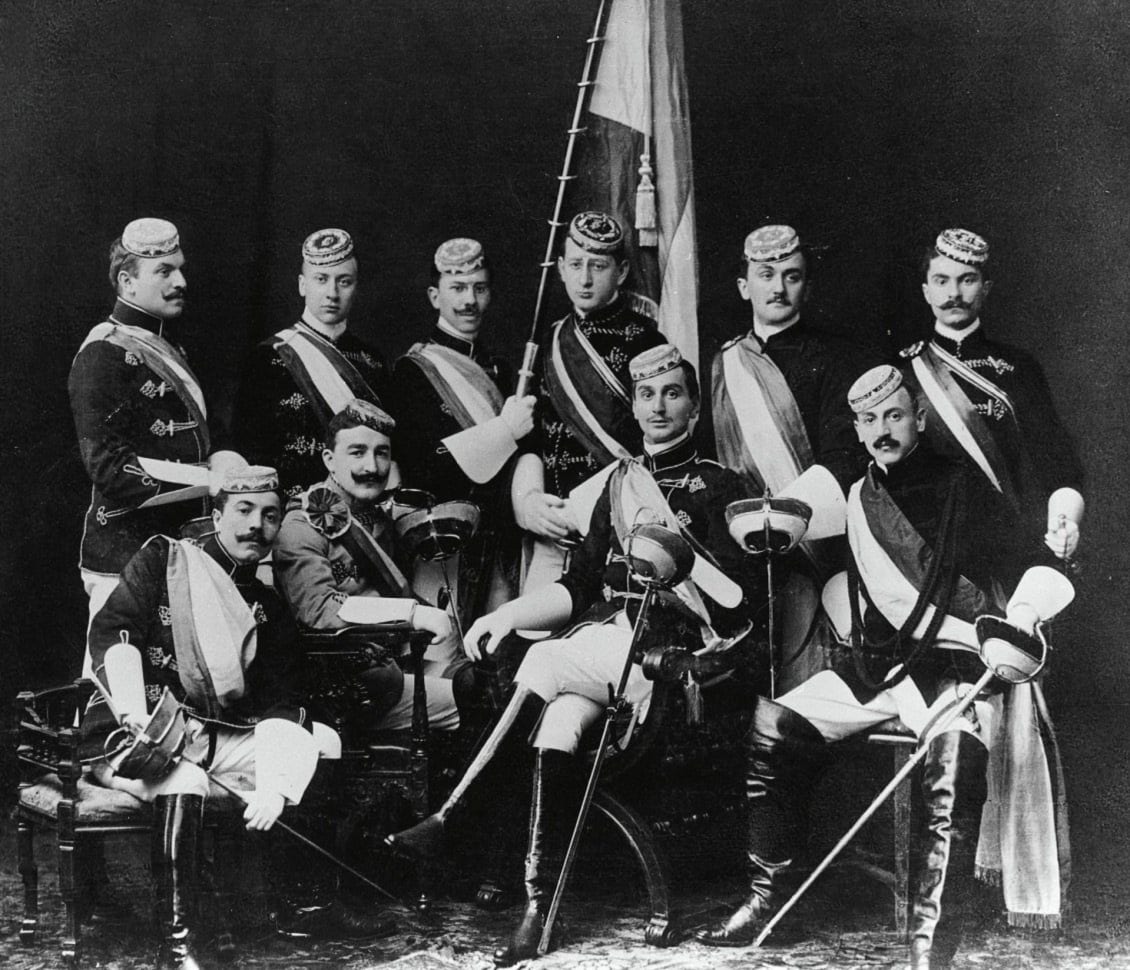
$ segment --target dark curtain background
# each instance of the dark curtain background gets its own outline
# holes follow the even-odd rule
[[[337,224],[354,233],[364,287],[351,325],[395,357],[433,321],[423,295],[432,250],[444,238],[463,233],[482,239],[496,264],[493,338],[518,356],[529,316],[573,98],[595,2],[413,0],[205,3],[9,1],[0,7],[0,279],[2,468],[0,644],[4,692],[74,674],[80,659],[85,607],[75,563],[87,487],[77,456],[65,387],[70,360],[88,329],[105,316],[113,298],[105,275],[107,245],[136,215],[161,215],[178,223],[188,260],[187,350],[218,413],[228,412],[243,356],[255,341],[295,316],[299,242],[314,229]],[[1119,738],[1130,713],[1126,698],[1127,426],[1127,47],[1126,13],[1118,0],[915,0],[687,0],[685,18],[698,211],[704,355],[747,322],[733,284],[743,235],[766,218],[790,222],[832,248],[820,271],[812,312],[867,339],[901,346],[929,331],[916,268],[919,253],[941,226],[957,224],[985,233],[993,244],[996,284],[985,318],[994,336],[1026,346],[1040,357],[1089,472],[1085,583],[1071,619],[1062,623],[1050,695],[1067,761],[1080,884],[1093,887],[1130,860],[1122,819],[1128,788]]]

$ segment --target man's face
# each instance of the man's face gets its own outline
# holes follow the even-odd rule
[[[750,302],[755,321],[770,325],[778,325],[787,323],[798,317],[807,287],[807,273],[806,258],[802,252],[797,252],[786,259],[775,262],[748,262],[745,276],[738,279],[738,289],[743,299]]]
[[[566,240],[563,255],[557,259],[557,267],[569,298],[576,309],[584,313],[604,307],[614,300],[629,271],[628,261],[618,261],[614,256],[590,253],[579,246],[570,238]]]
[[[691,420],[698,415],[699,405],[690,395],[686,384],[686,376],[682,367],[678,367],[646,380],[635,382],[633,392],[633,413],[643,432],[645,442],[652,445],[662,445],[677,438],[687,431]]]
[[[212,514],[218,538],[226,551],[237,562],[244,564],[259,562],[269,552],[280,528],[282,513],[279,496],[273,492],[256,493],[237,493],[229,494],[222,509],[215,509]]]
[[[856,415],[855,426],[858,438],[879,465],[891,466],[905,458],[917,444],[919,435],[925,428],[925,408],[914,409],[910,393],[904,385],[894,393],[863,412]]]
[[[320,322],[330,327],[347,319],[356,293],[358,265],[357,260],[352,258],[332,266],[312,266],[304,261],[298,280],[299,292],[303,296],[306,308]]]
[[[445,322],[463,336],[470,338],[477,336],[482,324],[482,318],[491,300],[489,273],[485,268],[468,274],[454,275],[441,274],[438,285],[429,287],[427,292],[430,302]]]
[[[124,271],[118,275],[119,294],[139,308],[162,320],[178,318],[183,312],[187,284],[183,271],[185,260],[183,253],[178,251],[169,255],[157,258],[142,258],[138,260],[138,272],[136,277]]]
[[[344,492],[354,500],[363,503],[371,503],[377,501],[385,490],[392,462],[390,440],[387,435],[365,426],[343,429],[337,433],[334,447],[323,449],[323,459],[327,469]]]
[[[959,330],[972,323],[977,319],[992,286],[979,269],[939,254],[931,260],[922,288],[925,300],[930,306],[937,322],[946,327]]]

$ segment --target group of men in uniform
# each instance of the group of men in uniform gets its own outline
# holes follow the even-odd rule
[[[987,243],[967,230],[945,230],[925,259],[923,292],[936,317],[932,340],[907,349],[896,367],[800,320],[812,270],[811,255],[790,226],[762,226],[746,237],[739,295],[751,304],[751,329],[722,347],[711,368],[715,461],[698,455],[699,376],[632,298],[624,228],[608,214],[584,211],[570,222],[557,265],[572,310],[544,334],[528,393],[516,394],[514,369],[481,339],[492,283],[484,248],[472,238],[451,239],[436,250],[428,296],[438,324],[391,368],[348,328],[360,270],[350,235],[336,228],[312,233],[302,245],[302,318],[256,346],[237,397],[233,437],[215,427],[176,332],[187,292],[177,229],[159,218],[132,221],[110,250],[114,311],[88,335],[73,364],[69,388],[82,455],[93,485],[79,565],[90,600],[87,670],[102,690],[85,723],[100,738],[116,723],[145,738],[145,720],[168,703],[188,716],[186,755],[156,774],[119,758],[97,768],[100,779],[158,804],[158,899],[168,960],[188,970],[198,964],[191,886],[207,771],[237,778],[249,827],[267,830],[303,793],[319,756],[334,757],[341,741],[305,711],[296,630],[336,629],[353,622],[396,622],[432,633],[425,670],[430,720],[439,729],[455,728],[480,702],[479,664],[494,654],[505,702],[464,777],[435,815],[389,841],[411,857],[434,855],[474,780],[490,771],[500,800],[517,790],[526,737],[532,737],[525,913],[495,962],[506,966],[535,955],[562,852],[563,818],[578,802],[573,756],[627,660],[644,587],[624,561],[629,534],[640,521],[659,524],[691,545],[694,569],[657,604],[658,622],[698,650],[723,650],[762,630],[766,581],[728,532],[726,505],[744,498],[795,493],[841,521],[841,539],[806,541],[787,557],[773,598],[782,633],[771,649],[774,695],[756,699],[748,751],[750,898],[723,924],[698,934],[709,945],[749,945],[771,911],[800,840],[795,823],[828,743],[897,715],[931,747],[923,780],[929,823],[914,901],[912,958],[916,967],[944,966],[973,870],[971,824],[988,845],[984,789],[1000,818],[1039,817],[1043,867],[1034,882],[1008,839],[977,867],[998,874],[1015,921],[1054,925],[1061,905],[1058,855],[1065,849],[1051,757],[1037,744],[1022,761],[985,772],[986,750],[1025,748],[998,742],[1039,722],[1038,689],[1007,688],[954,731],[930,737],[933,719],[976,674],[974,619],[1004,614],[1027,636],[1053,611],[1054,594],[1008,598],[1043,535],[1051,562],[1073,558],[1082,510],[1080,469],[1035,361],[984,336],[980,313],[989,289]],[[440,564],[407,555],[395,542],[396,494],[428,507],[456,499],[479,507],[479,528],[453,559]],[[409,723],[413,680],[394,663],[363,672],[370,730]],[[634,664],[626,699],[645,717],[651,686]],[[828,666],[822,638],[850,643],[851,666]],[[1014,792],[991,790],[1007,774],[1043,813],[1023,812]],[[206,515],[212,498],[205,539],[180,538],[182,522]],[[271,554],[277,594],[253,576]]]

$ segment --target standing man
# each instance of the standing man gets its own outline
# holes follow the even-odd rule
[[[631,298],[620,290],[630,272],[623,229],[611,215],[588,210],[573,217],[556,266],[572,305],[571,313],[553,325],[542,344],[538,358],[541,386],[546,396],[537,413],[538,452],[521,455],[514,474],[512,493],[515,518],[520,527],[533,534],[534,546],[523,584],[523,593],[556,581],[565,566],[565,550],[557,543],[577,540],[577,524],[565,501],[572,489],[613,460],[638,454],[641,444],[640,430],[632,415],[629,363],[640,352],[664,342],[653,321],[635,309]]]
[[[800,320],[811,284],[811,261],[795,229],[784,225],[766,225],[749,233],[743,247],[745,273],[736,281],[741,298],[750,304],[752,324],[749,332],[728,342],[714,358],[712,376],[713,425],[719,461],[743,474],[757,494],[778,494],[814,465],[822,466],[831,501],[839,501],[866,466],[866,453],[860,448],[843,402],[852,380],[863,368],[860,350],[844,339],[819,331]],[[819,609],[819,591],[825,579],[842,564],[842,542],[805,543],[788,559],[788,569],[778,593],[782,606],[781,656],[786,664],[777,675],[785,690],[821,668],[821,658],[803,653]]]
[[[1022,811],[1009,820],[1023,846],[1011,865],[1029,863],[1018,882],[1040,902],[1034,917],[1059,920],[1060,886],[1053,828],[1034,825],[1041,790],[1049,793],[1044,809],[1051,810],[1050,779],[1030,696],[1017,690],[1007,708],[1026,709],[1028,720],[995,717],[984,700],[943,734],[931,733],[932,724],[983,674],[974,622],[980,615],[1004,613],[1001,589],[1016,589],[1032,547],[1002,499],[965,465],[936,455],[920,437],[927,417],[897,369],[887,364],[868,371],[853,384],[848,394],[858,436],[874,460],[851,489],[848,513],[850,611],[852,616],[853,663],[820,672],[777,699],[759,698],[748,740],[747,791],[750,812],[748,856],[751,895],[721,926],[698,933],[699,941],[716,946],[750,945],[779,902],[781,880],[803,846],[803,817],[829,744],[897,716],[929,746],[921,781],[926,813],[913,896],[910,933],[912,970],[947,967],[971,912],[974,853],[986,794],[987,730],[991,724],[1010,761],[1002,775],[1022,791]],[[1050,618],[1040,595],[1015,595],[1008,616],[1031,635],[1036,622]],[[1038,576],[1066,584],[1059,572],[1045,568],[1024,574],[1025,583]],[[1013,611],[1016,599],[1031,605],[1024,619]],[[1003,874],[1006,886],[1016,875],[1012,870]]]
[[[964,229],[948,229],[941,232],[923,260],[923,294],[936,320],[930,341],[920,341],[900,352],[921,391],[933,445],[944,454],[968,459],[1000,495],[1032,525],[1043,524],[1047,502],[1047,544],[1060,559],[1072,559],[1079,543],[1079,518],[1082,513],[1083,472],[1071,440],[1058,417],[1041,366],[1026,352],[987,338],[980,313],[992,287],[989,272],[989,245],[983,237]]]
[[[204,804],[210,780],[200,762],[217,778],[243,791],[248,829],[270,830],[286,804],[298,804],[314,773],[319,756],[340,757],[340,742],[332,729],[309,721],[302,699],[296,629],[280,598],[255,578],[256,564],[267,554],[280,526],[281,512],[275,469],[253,466],[226,475],[212,517],[217,531],[200,546],[158,535],[143,545],[125,566],[120,581],[91,623],[89,643],[100,694],[84,717],[83,731],[93,741],[119,723],[137,735],[166,693],[185,708],[187,723],[185,757],[163,771],[98,764],[95,775],[104,783],[156,804],[154,871],[166,964],[181,970],[196,970],[198,869]]]
[[[358,264],[351,235],[341,229],[325,229],[312,233],[303,243],[298,289],[305,303],[301,319],[263,341],[254,350],[242,383],[236,411],[235,438],[250,460],[276,465],[284,494],[293,496],[320,478],[323,472],[321,453],[327,424],[351,399],[360,398],[379,405],[387,398],[387,371],[379,353],[347,330],[358,284]]]
[[[68,389],[82,460],[93,486],[80,549],[80,570],[92,618],[107,600],[129,558],[155,533],[176,534],[184,521],[207,514],[208,490],[215,491],[225,470],[247,464],[237,453],[220,449],[225,441],[211,433],[203,392],[180,347],[179,323],[186,299],[185,259],[175,225],[162,219],[144,218],[131,221],[110,247],[109,279],[118,297],[109,318],[92,329],[75,356],[69,376]],[[186,481],[163,480],[148,461],[154,459],[191,464],[208,462],[210,471],[185,469],[199,476],[198,485],[185,487]],[[83,676],[91,676],[89,651],[83,664]]]
[[[535,396],[515,398],[512,367],[483,347],[482,324],[491,299],[490,269],[482,245],[474,239],[456,238],[443,243],[435,252],[432,282],[426,293],[439,318],[427,341],[416,343],[394,366],[398,420],[396,453],[404,483],[431,492],[438,502],[459,499],[475,502],[481,513],[478,530],[466,548],[446,568],[456,575],[454,596],[461,627],[513,596],[511,585],[516,570],[517,536],[509,506],[509,483],[519,444],[532,431]],[[413,590],[427,602],[436,603],[444,579],[439,564],[418,560],[413,566]]]
[[[507,944],[495,952],[495,965],[508,966],[535,956],[584,785],[574,765],[580,739],[608,705],[610,684],[617,683],[627,658],[644,588],[628,570],[623,549],[630,529],[639,521],[658,523],[689,539],[696,553],[695,579],[688,578],[657,602],[647,622],[668,643],[685,643],[692,649],[720,649],[750,630],[750,603],[756,582],[739,547],[730,538],[725,516],[726,505],[749,495],[738,475],[718,463],[698,458],[688,429],[700,406],[696,371],[674,346],[663,344],[636,356],[629,365],[633,384],[633,412],[643,436],[642,456],[614,464],[592,512],[591,525],[562,579],[536,592],[524,595],[477,621],[468,633],[467,649],[473,656],[494,651],[513,630],[526,627],[564,631],[558,637],[532,645],[515,676],[515,693],[477,756],[441,810],[414,827],[389,838],[393,846],[424,855],[437,851],[440,835],[471,784],[495,758],[510,775],[532,733],[535,758],[525,874],[528,906]],[[653,687],[636,662],[627,681],[626,700],[644,714]],[[491,782],[495,802],[501,782]],[[509,822],[499,809],[498,825]]]

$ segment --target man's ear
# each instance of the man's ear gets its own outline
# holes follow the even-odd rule
[[[859,442],[865,444],[865,440],[861,428],[860,422],[856,418],[852,423]]]
[[[211,514],[214,527],[218,530],[221,518],[222,518],[222,509],[218,508],[214,508]]]
[[[983,299],[987,298],[992,288],[993,284],[993,280],[985,280],[983,283]]]
[[[439,308],[439,304],[438,300],[439,292],[438,288],[434,286],[429,286],[427,289],[427,295],[432,307],[438,310]]]
[[[331,448],[325,447],[322,452],[322,460],[328,472],[332,474],[334,470],[334,453]]]
[[[742,300],[746,301],[750,300],[748,281],[746,277],[742,276],[737,278],[737,287]]]
[[[919,407],[916,413],[916,423],[917,429],[920,433],[925,431],[926,425],[926,416],[927,412],[925,407]]]
[[[626,280],[630,270],[630,263],[627,259],[620,261],[617,279],[617,286],[622,285]]]

